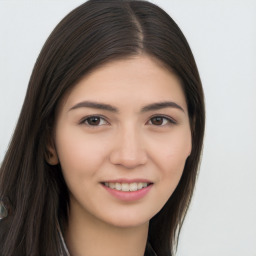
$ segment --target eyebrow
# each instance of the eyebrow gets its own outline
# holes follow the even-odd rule
[[[119,112],[117,108],[111,105],[103,103],[99,103],[90,101],[84,101],[74,105],[74,106],[69,109],[69,111],[80,108],[91,108],[96,109],[109,111],[114,113],[118,113]],[[147,105],[142,107],[141,112],[145,112],[163,109],[164,108],[175,108],[185,112],[183,108],[181,106],[174,102],[170,101],[166,101],[164,102],[160,102]]]
[[[184,112],[185,112],[183,108],[181,106],[174,102],[170,101],[166,101],[164,102],[155,103],[148,105],[147,105],[142,108],[142,112],[146,112],[150,111],[159,110],[165,108],[169,108],[169,107],[178,109]]]
[[[70,107],[69,111],[79,108],[91,108],[95,109],[106,110],[108,111],[117,113],[118,112],[117,108],[114,107],[108,104],[94,102],[88,101],[85,101],[81,102],[75,105],[71,108]]]

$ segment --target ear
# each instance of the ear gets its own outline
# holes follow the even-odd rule
[[[46,146],[45,157],[46,162],[51,165],[56,165],[60,162],[59,161],[57,153],[53,140],[51,138],[50,142],[49,140]]]

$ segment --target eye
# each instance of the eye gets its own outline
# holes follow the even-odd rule
[[[99,116],[90,116],[88,117],[84,119],[83,119],[81,123],[89,126],[100,126],[108,124],[108,123],[103,117]]]
[[[170,124],[176,124],[176,122],[170,118],[163,116],[155,116],[151,118],[150,119],[148,123],[151,125],[160,126],[162,126]]]

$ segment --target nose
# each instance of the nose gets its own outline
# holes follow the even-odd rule
[[[141,135],[140,135],[139,131],[136,132],[134,128],[130,128],[130,129],[127,128],[117,133],[113,142],[113,147],[112,151],[110,155],[110,160],[112,164],[119,165],[124,167],[128,169],[132,169],[142,165],[146,164],[147,160],[147,154],[143,144],[143,140]]]

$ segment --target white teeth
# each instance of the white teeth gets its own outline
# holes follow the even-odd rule
[[[138,189],[138,187],[137,183],[131,183],[130,186],[130,191],[137,191]]]
[[[109,183],[109,187],[113,189],[115,188],[115,183]]]
[[[118,183],[115,184],[115,189],[118,190],[122,190],[122,184]]]
[[[147,187],[147,183],[142,183],[142,187],[144,188]]]
[[[120,190],[125,191],[129,191],[130,187],[128,183],[123,183],[122,185],[122,189]]]
[[[142,189],[143,188],[143,184],[142,183],[138,183],[137,187],[138,189]]]
[[[117,190],[126,192],[131,191],[136,191],[146,187],[150,184],[145,182],[134,183],[136,182],[132,183],[119,183],[105,182],[104,185],[111,188],[111,189],[115,189]]]

